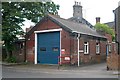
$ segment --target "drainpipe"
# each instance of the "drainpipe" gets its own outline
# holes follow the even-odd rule
[[[119,56],[120,53],[120,43],[117,41],[116,40],[117,46],[117,50]]]
[[[27,42],[26,37],[27,39],[26,35],[27,36],[25,31],[25,36],[24,47],[24,62],[26,62],[26,40]]]
[[[118,41],[118,54],[120,54],[120,43]]]
[[[78,68],[80,64],[80,62],[79,64],[80,60],[79,51],[79,41],[80,35],[79,32],[77,37],[78,45]]]

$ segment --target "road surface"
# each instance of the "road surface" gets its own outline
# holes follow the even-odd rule
[[[106,71],[106,64],[104,63],[100,63],[102,64],[88,65],[90,66],[78,67],[72,67],[74,66],[70,67],[61,68],[58,70],[59,69],[52,67],[54,68],[47,68],[49,67],[41,68],[32,66],[28,67],[20,66],[3,66],[2,69],[2,77],[5,78],[118,78],[118,75],[114,74],[113,75],[114,71]]]

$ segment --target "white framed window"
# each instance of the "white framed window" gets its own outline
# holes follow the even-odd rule
[[[100,54],[100,44],[98,43],[96,43],[96,54]]]
[[[111,52],[111,44],[109,44],[108,47],[109,52]]]
[[[84,54],[88,54],[89,52],[89,46],[88,42],[84,42]]]

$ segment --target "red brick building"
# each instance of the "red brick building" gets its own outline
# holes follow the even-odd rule
[[[106,47],[106,52],[107,56],[110,54],[118,52],[116,50],[116,46],[115,41],[112,40],[112,35],[107,33],[103,31],[99,31],[97,32],[103,35],[107,38]],[[102,23],[107,25],[110,27],[110,28],[114,30],[115,33],[115,22],[109,22],[107,23]],[[96,23],[101,23],[100,21],[100,17],[96,17]]]
[[[59,17],[60,16],[56,16],[48,14],[28,32],[27,31],[26,40],[26,58],[28,62],[31,62],[37,64],[58,64],[58,60],[61,64],[68,62],[66,63],[73,64],[78,64],[78,66],[82,63],[97,63],[105,60],[106,58],[106,40],[107,40],[105,36],[101,35],[98,33],[92,28],[93,26],[86,20],[82,18],[82,11],[80,3],[78,3],[76,2],[74,6],[73,6],[75,11],[74,12],[74,16],[68,19],[64,19]]]
[[[108,70],[120,70],[120,3],[119,1],[119,6],[114,10],[115,20],[115,48],[116,46],[115,52],[113,52],[110,54],[109,55],[107,58],[107,66]]]

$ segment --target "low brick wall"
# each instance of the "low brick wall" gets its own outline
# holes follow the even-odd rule
[[[120,70],[120,55],[119,55],[115,53],[111,53],[113,54],[109,54],[107,58],[107,69],[110,70]]]

